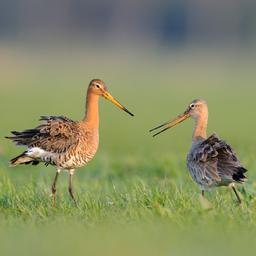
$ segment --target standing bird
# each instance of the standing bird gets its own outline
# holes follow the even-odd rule
[[[29,129],[22,132],[12,131],[13,136],[5,138],[13,140],[17,145],[26,146],[27,150],[10,161],[11,165],[15,166],[21,164],[29,164],[36,165],[43,161],[47,165],[52,165],[56,167],[56,174],[52,186],[53,205],[56,206],[56,185],[59,174],[62,170],[67,170],[69,173],[69,185],[68,187],[69,193],[75,204],[77,205],[72,186],[72,180],[75,169],[86,165],[95,156],[99,142],[99,112],[98,107],[99,97],[101,96],[115,104],[115,105],[132,116],[134,115],[129,111],[115,99],[109,93],[105,84],[101,79],[93,79],[88,86],[86,102],[86,109],[84,118],[80,121],[74,121],[62,116],[42,116],[40,120],[42,124],[33,129]]]
[[[239,203],[241,203],[241,200],[235,188],[234,183],[243,183],[247,177],[244,174],[247,170],[242,166],[235,153],[230,146],[218,138],[216,134],[211,135],[208,139],[206,134],[208,121],[208,107],[206,101],[199,99],[192,102],[184,113],[173,120],[150,130],[150,132],[154,131],[160,128],[164,128],[152,136],[155,136],[178,124],[191,117],[195,120],[195,128],[193,134],[192,146],[191,147],[187,157],[187,166],[193,179],[202,189],[202,196],[204,199],[204,191],[209,188],[221,186],[231,186]]]

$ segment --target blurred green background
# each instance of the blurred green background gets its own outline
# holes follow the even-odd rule
[[[0,132],[0,255],[71,255],[173,255],[230,254],[253,253],[255,249],[256,208],[255,139],[255,63],[255,1],[225,1],[213,3],[198,0],[182,1],[71,1],[8,1],[0,0],[0,111],[1,115]],[[75,209],[67,194],[67,174],[63,172],[58,183],[58,203],[56,209],[51,206],[50,187],[54,174],[54,167],[36,166],[21,166],[10,169],[8,161],[23,150],[3,138],[13,130],[21,130],[37,126],[40,115],[64,115],[78,121],[84,116],[85,99],[88,83],[93,77],[105,80],[111,94],[136,115],[132,118],[101,98],[100,103],[100,148],[94,160],[87,166],[78,170],[75,176],[75,188],[80,207]],[[189,120],[156,138],[151,137],[148,130],[175,117],[184,111],[189,103],[196,98],[203,98],[209,103],[209,135],[214,132],[233,146],[242,162],[248,170],[248,181],[244,187],[238,187],[244,204],[239,208],[228,188],[220,188],[206,194],[213,207],[210,211],[203,210],[198,200],[199,190],[190,177],[184,162],[191,143],[193,121]]]

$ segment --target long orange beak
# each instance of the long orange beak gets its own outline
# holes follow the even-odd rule
[[[161,128],[163,128],[163,129],[153,135],[153,137],[154,137],[167,130],[171,128],[184,121],[191,116],[190,115],[187,110],[186,112],[185,112],[181,115],[171,121],[165,123],[157,127],[150,130],[150,132],[152,132]]]
[[[129,115],[134,116],[134,114],[133,114],[125,107],[112,96],[109,92],[105,91],[104,90],[103,97],[111,102],[119,108],[128,113]]]

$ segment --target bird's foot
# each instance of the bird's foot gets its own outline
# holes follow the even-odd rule
[[[56,194],[52,194],[54,193],[50,194],[50,196],[52,199],[52,207],[55,208],[56,208]]]
[[[209,210],[213,208],[211,203],[201,194],[200,193],[199,200],[199,201],[203,210]]]
[[[74,201],[74,204],[76,208],[79,208],[77,201]]]

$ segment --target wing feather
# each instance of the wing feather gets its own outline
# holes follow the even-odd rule
[[[223,141],[219,139],[217,135],[213,134],[207,139],[202,142],[195,148],[191,152],[188,157],[188,166],[193,173],[197,168],[198,175],[193,177],[199,184],[204,185],[226,185],[234,181],[239,182],[243,182],[246,178],[244,174],[247,170],[242,166],[235,153],[230,146]]]
[[[8,138],[14,141],[17,145],[21,145],[26,146],[29,148],[33,147],[37,147],[46,151],[54,153],[63,153],[72,148],[76,146],[79,140],[79,134],[78,123],[68,118],[61,116],[42,116],[39,120],[44,122],[33,129],[29,129],[22,132],[13,131],[12,133],[14,136]]]

